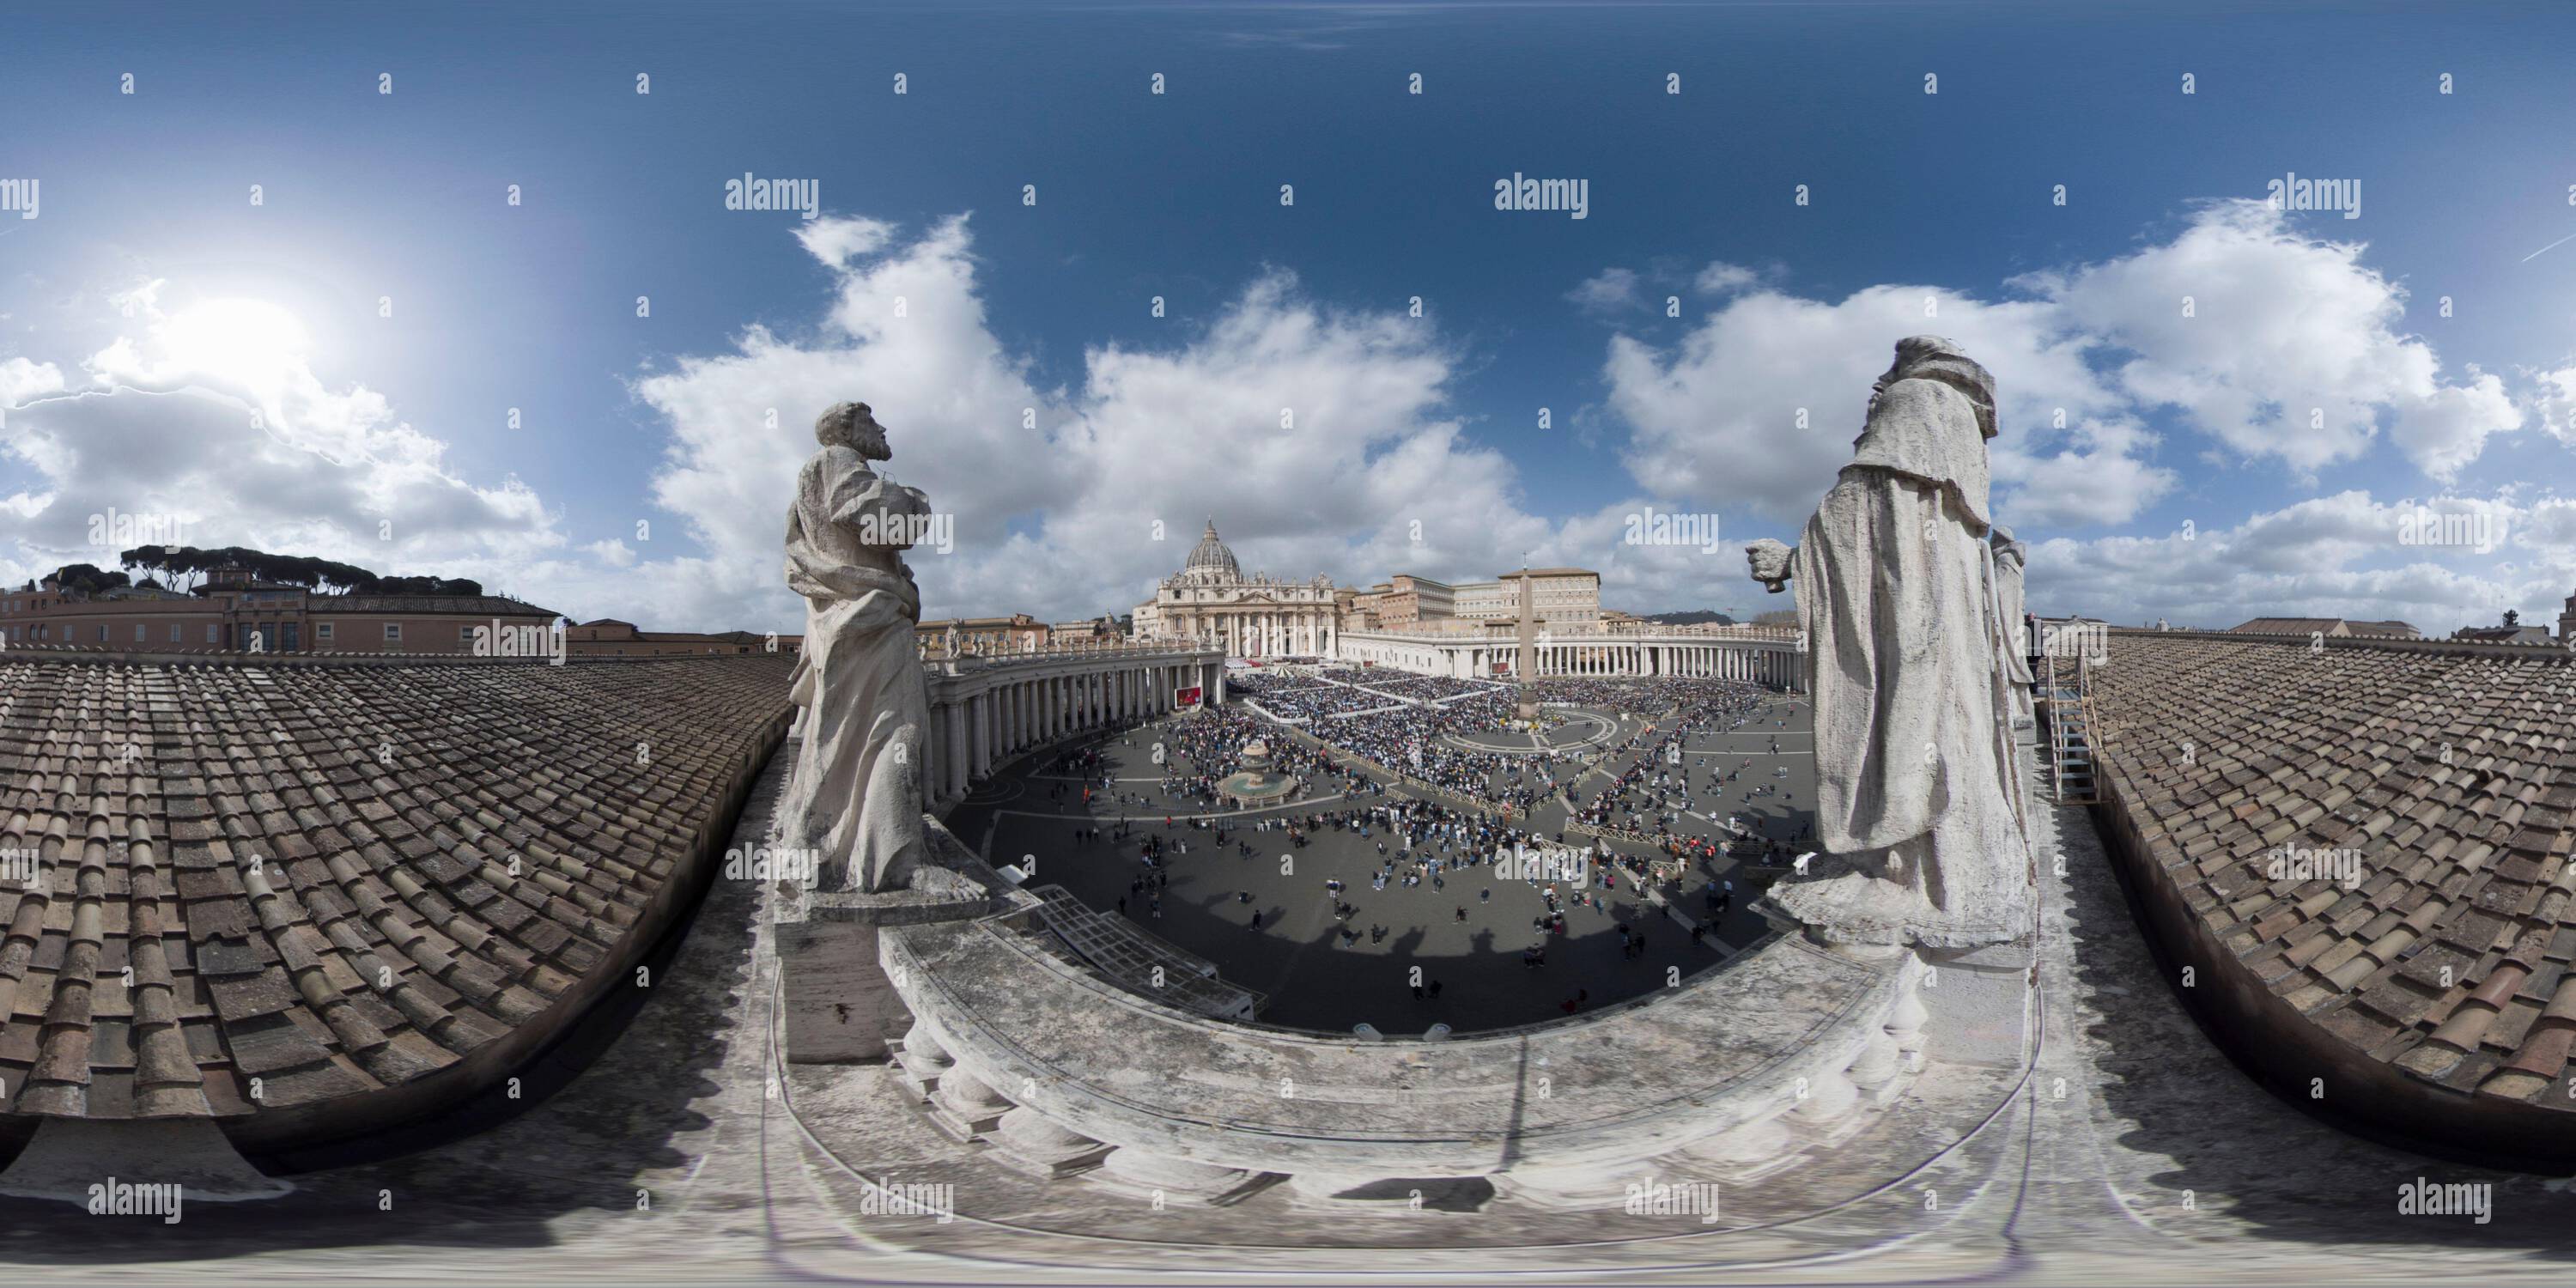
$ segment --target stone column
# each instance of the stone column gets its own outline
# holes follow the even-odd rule
[[[1808,1093],[1789,1114],[1794,1121],[1811,1128],[1826,1128],[1848,1116],[1859,1105],[1860,1095],[1851,1078],[1841,1069],[1830,1069],[1818,1075],[1807,1089]]]
[[[986,1138],[1006,1164],[1050,1178],[1067,1176],[1098,1162],[1109,1147],[1057,1124],[1027,1105],[1015,1106],[1002,1116],[997,1130]]]
[[[927,1100],[936,1090],[941,1079],[954,1065],[954,1061],[924,1024],[917,1019],[901,1040],[901,1050],[897,1057],[901,1079],[918,1099]]]
[[[1166,1156],[1149,1154],[1129,1146],[1112,1150],[1103,1165],[1101,1180],[1138,1193],[1162,1192],[1167,1198],[1212,1202],[1244,1184],[1251,1178],[1248,1172]]]
[[[971,777],[972,763],[965,700],[961,698],[951,703],[948,709],[949,723],[952,733],[951,745],[952,793],[963,794]]]
[[[932,1121],[947,1134],[963,1142],[993,1131],[1012,1106],[1010,1101],[964,1068],[955,1066],[943,1076],[931,1101]]]

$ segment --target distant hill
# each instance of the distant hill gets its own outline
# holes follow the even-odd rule
[[[1694,610],[1643,615],[1643,619],[1661,624],[1678,625],[1693,625],[1706,624],[1729,625],[1737,624],[1731,616],[1711,610]]]

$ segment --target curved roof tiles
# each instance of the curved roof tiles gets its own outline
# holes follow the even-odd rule
[[[2275,999],[2355,1056],[2474,1099],[2576,1111],[2566,1088],[2576,1033],[2576,745],[2576,667],[2563,651],[2381,644],[2326,647],[2179,633],[2114,633],[2096,684],[2106,778],[2154,878],[2160,873],[2209,937]]]
[[[784,734],[789,657],[687,658],[573,664],[409,660],[382,665],[247,664],[241,659],[161,664],[0,654],[0,1114],[108,1119],[212,1116],[235,1123],[417,1083],[499,1044],[498,1057],[529,1048],[563,1025],[675,916],[761,762]],[[450,1075],[460,1096],[500,1070],[476,1066]]]

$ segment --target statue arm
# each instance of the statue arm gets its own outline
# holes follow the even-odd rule
[[[1791,567],[1796,548],[1766,537],[1745,547],[1752,578],[1765,584],[1771,594],[1781,593],[1792,576]]]
[[[833,524],[852,524],[870,515],[887,516],[910,516],[927,512],[926,498],[917,489],[891,484],[868,468],[852,453],[846,462],[837,461],[824,489],[824,509]]]

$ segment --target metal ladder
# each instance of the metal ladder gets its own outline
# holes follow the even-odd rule
[[[2052,649],[2045,653],[2041,687],[2041,708],[2048,734],[2052,788],[2057,804],[2096,803],[2100,798],[2094,739],[2095,723],[2088,666],[2082,656],[2067,657]]]

